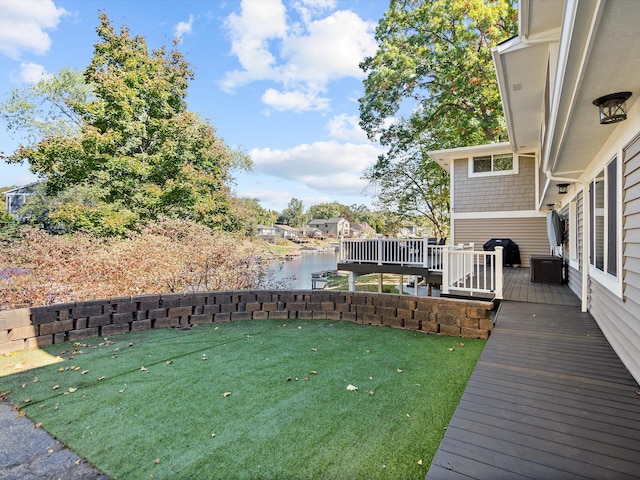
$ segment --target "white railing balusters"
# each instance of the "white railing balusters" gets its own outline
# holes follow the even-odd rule
[[[441,291],[444,295],[457,292],[463,292],[473,296],[484,294],[492,294],[497,299],[502,299],[503,291],[503,279],[502,270],[503,266],[502,247],[496,247],[496,251],[476,251],[473,243],[467,245],[461,244],[453,246],[429,245],[427,239],[392,239],[388,238],[370,239],[341,239],[339,250],[341,263],[361,263],[402,265],[427,268],[430,273],[442,274]]]

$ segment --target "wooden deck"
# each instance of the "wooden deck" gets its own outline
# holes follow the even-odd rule
[[[496,325],[474,371],[427,475],[427,479],[623,479],[640,478],[640,395],[638,386],[609,345],[590,314],[580,312],[578,297],[569,298],[567,286],[532,284],[528,279],[529,269],[509,269],[512,276],[505,284],[505,297],[496,316]]]

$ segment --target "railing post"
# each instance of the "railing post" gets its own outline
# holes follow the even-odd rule
[[[378,241],[378,265],[382,265],[383,261],[383,238],[379,238]]]
[[[495,264],[496,273],[495,271],[496,286],[495,297],[497,299],[503,299],[503,247],[498,245],[495,249],[496,253]]]
[[[422,237],[421,252],[422,250],[422,262],[423,268],[429,268],[429,260],[428,239],[425,239],[425,237]]]
[[[442,279],[441,292],[445,295],[449,293],[449,257],[450,249],[443,248],[442,255]]]
[[[339,261],[341,264],[344,260],[344,250],[343,237],[341,236],[339,240]]]

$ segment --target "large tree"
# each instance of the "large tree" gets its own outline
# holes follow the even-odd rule
[[[188,83],[194,77],[185,58],[176,50],[167,51],[164,47],[150,52],[143,37],[131,35],[126,26],[116,31],[105,14],[101,14],[93,58],[84,72],[84,83],[92,88],[87,98],[68,97],[63,99],[65,106],[79,122],[79,132],[47,132],[39,141],[21,146],[8,160],[14,162],[29,161],[32,171],[47,180],[47,193],[54,195],[73,187],[87,185],[97,197],[90,202],[78,202],[72,212],[90,223],[110,227],[111,233],[118,233],[138,222],[157,218],[160,214],[180,218],[189,218],[216,228],[232,230],[240,227],[229,186],[231,169],[238,166],[250,166],[250,161],[244,153],[230,149],[216,134],[212,126],[196,114],[187,110],[186,99]]]
[[[382,206],[408,217],[425,216],[433,225],[436,234],[444,235],[448,227],[448,179],[424,153],[430,150],[457,147],[502,141],[506,134],[490,48],[515,34],[517,29],[517,12],[513,5],[516,0],[391,0],[389,8],[375,30],[379,46],[376,56],[366,58],[361,65],[367,76],[364,82],[365,94],[360,100],[360,124],[372,140],[378,140],[389,150],[364,174],[379,194],[378,199]]]

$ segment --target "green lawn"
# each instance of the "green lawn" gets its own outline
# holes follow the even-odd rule
[[[94,339],[81,344],[66,343],[45,348],[52,356],[60,355],[65,361],[0,378],[0,392],[12,390],[9,399],[44,428],[114,479],[239,478],[382,478],[423,479],[485,342],[481,340],[461,339],[337,321],[261,320],[199,326],[191,330],[162,329]]]

